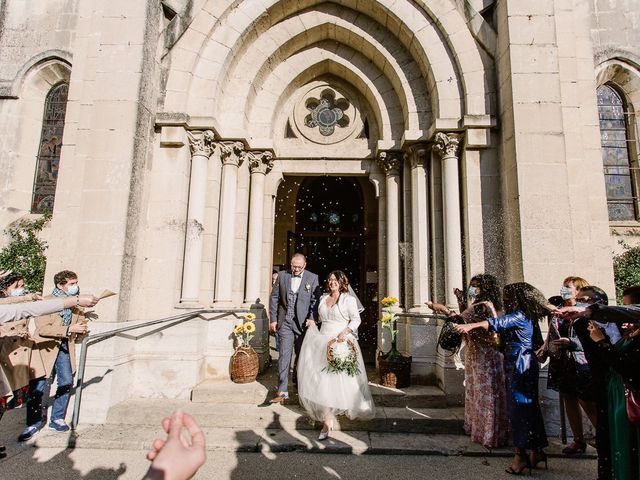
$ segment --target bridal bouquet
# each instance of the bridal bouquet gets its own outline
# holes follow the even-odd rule
[[[233,332],[237,338],[239,347],[249,346],[249,341],[253,338],[253,334],[256,329],[254,322],[256,316],[252,313],[247,313],[243,315],[243,323],[236,326]]]
[[[360,372],[357,356],[357,351],[354,342],[351,340],[347,340],[342,342],[338,342],[337,339],[333,339],[327,343],[327,359],[328,365],[323,369],[330,373],[337,373],[335,374],[345,373],[350,376],[357,376]]]

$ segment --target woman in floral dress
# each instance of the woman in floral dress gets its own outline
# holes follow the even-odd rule
[[[475,329],[465,335],[465,418],[464,427],[471,440],[489,448],[494,448],[506,445],[510,434],[506,398],[503,358],[497,347],[497,337],[495,333],[482,329]],[[488,274],[478,274],[471,279],[468,294],[472,304],[466,309],[461,301],[462,312],[459,316],[466,323],[474,323],[486,320],[490,315],[490,310],[484,302],[489,302],[498,311],[502,310],[501,294],[495,277]],[[428,307],[449,315],[456,315],[443,305],[429,303]]]

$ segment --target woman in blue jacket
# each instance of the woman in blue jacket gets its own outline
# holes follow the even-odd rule
[[[484,328],[498,333],[504,346],[504,363],[508,406],[515,454],[511,465],[506,469],[507,473],[519,475],[527,468],[531,468],[544,461],[546,468],[547,460],[544,450],[548,443],[539,403],[538,387],[539,365],[534,353],[542,344],[542,337],[538,323],[545,318],[550,308],[544,295],[530,284],[522,282],[505,285],[503,292],[505,315],[498,318],[494,310],[491,317],[486,321],[455,326],[459,332],[466,333],[475,328]]]

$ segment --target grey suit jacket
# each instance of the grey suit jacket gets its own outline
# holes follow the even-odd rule
[[[317,275],[306,270],[303,273],[296,304],[296,312],[293,320],[298,324],[300,331],[304,331],[305,327],[305,323],[307,319],[313,319],[317,321],[317,312],[318,300],[321,294]],[[291,283],[292,273],[290,270],[280,272],[272,290],[270,302],[270,316],[271,322],[277,322],[278,330],[284,322],[288,306],[288,291]]]

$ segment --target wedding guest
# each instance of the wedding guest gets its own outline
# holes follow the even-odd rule
[[[83,309],[78,306],[74,306],[53,314],[36,318],[36,331],[34,335],[36,346],[44,362],[45,370],[51,381],[56,380],[57,386],[51,409],[51,417],[48,425],[51,430],[58,432],[67,432],[69,428],[65,421],[66,410],[69,402],[75,368],[75,342],[88,332],[88,326]],[[26,429],[18,436],[18,441],[25,441],[37,434],[47,417],[42,405],[42,399],[47,383],[46,379],[41,379],[31,384],[32,395],[27,403],[27,410]],[[75,297],[79,294],[78,275],[66,269],[54,275],[54,283],[53,296],[62,298]]]
[[[551,315],[549,321],[549,332],[543,346],[539,352],[548,352],[549,356],[548,377],[548,388],[560,392],[560,400],[564,407],[574,439],[570,445],[563,449],[563,454],[572,455],[585,452],[587,445],[584,438],[582,408],[595,428],[597,419],[595,400],[595,393],[592,387],[590,368],[579,339],[572,327],[570,322],[557,315]],[[575,276],[564,278],[560,294],[564,302],[563,306],[576,306],[576,298],[580,289],[588,286],[588,282],[583,278]]]
[[[42,297],[36,293],[26,294],[25,291],[25,280],[23,276],[17,273],[10,272],[0,278],[0,304],[16,303],[33,301],[42,299]]]
[[[99,299],[92,295],[83,295],[62,299],[53,299],[34,302],[0,305],[0,328],[8,326],[24,318],[46,315],[79,305],[89,307],[96,305]],[[28,379],[25,383],[18,381],[13,368],[9,369],[3,365],[10,362],[0,361],[3,367],[0,371],[0,420],[6,410],[20,406],[28,392]],[[12,342],[16,339],[13,334],[5,336],[0,330],[0,350],[4,352],[6,356],[13,356],[11,365],[26,365],[31,371],[32,355],[31,349],[20,348],[21,353],[17,352],[13,355],[13,348],[3,347],[2,342],[7,341],[17,344],[20,342]],[[0,445],[0,457],[5,451],[4,447]],[[34,370],[31,378],[37,378],[38,373]],[[29,357],[24,357],[25,352],[29,352]],[[20,333],[20,339],[24,335]]]
[[[598,460],[599,478],[621,480],[640,478],[640,429],[629,422],[626,410],[625,385],[637,392],[640,388],[640,370],[637,366],[640,361],[640,336],[637,332],[640,319],[640,307],[633,305],[619,307],[615,306],[604,306],[596,303],[587,308],[576,307],[563,309],[562,313],[573,320],[574,326],[580,337],[593,369],[598,372],[597,381],[598,390],[602,392],[598,404],[598,426],[596,434],[596,440],[598,448]],[[636,302],[640,299],[636,297],[638,291],[633,288],[623,291],[623,302]],[[580,295],[595,296],[588,291],[581,291]],[[600,296],[607,295],[598,288],[595,294]]]
[[[350,293],[348,277],[341,271],[337,270],[330,273],[327,279],[325,294],[320,298],[318,310],[321,327],[319,331],[314,320],[307,320],[307,330],[300,353],[298,368],[298,393],[301,404],[312,419],[323,422],[323,427],[318,438],[324,440],[328,438],[335,416],[344,415],[351,419],[362,419],[371,418],[376,414],[369,386],[362,354],[357,341],[357,329],[361,322],[357,298]],[[328,343],[334,340],[338,343],[337,348],[344,350],[344,357],[351,359],[354,370],[332,371],[328,361]]]
[[[306,257],[299,253],[292,256],[290,270],[281,271],[272,289],[270,301],[270,331],[277,334],[279,339],[278,346],[279,355],[278,364],[279,382],[277,395],[269,402],[274,403],[283,403],[289,398],[288,389],[289,372],[293,354],[296,353],[296,364],[307,326],[307,320],[314,321],[317,317],[317,303],[320,296],[320,289],[317,275],[306,270]],[[296,367],[294,363],[294,384],[296,381]]]
[[[178,410],[173,413],[171,417],[167,417],[162,420],[161,424],[167,435],[166,440],[156,439],[152,444],[152,448],[147,454],[147,459],[152,462],[144,478],[146,480],[187,480],[193,477],[206,460],[205,435],[191,415]],[[186,438],[182,433],[183,428],[188,431],[190,438]]]
[[[538,322],[546,316],[549,307],[546,299],[538,289],[524,282],[506,285],[503,290],[504,305],[506,314],[499,317],[489,303],[484,303],[491,311],[491,317],[484,321],[456,326],[457,331],[465,334],[478,328],[498,332],[504,345],[504,363],[506,379],[507,400],[515,455],[511,464],[505,471],[510,474],[522,474],[525,469],[535,467],[542,461],[547,468],[547,456],[543,449],[548,443],[539,403],[538,387],[539,365],[533,351],[543,344]]]
[[[506,444],[510,436],[507,412],[503,358],[497,347],[497,333],[482,329],[474,329],[465,336],[465,419],[464,426],[466,433],[470,435],[472,441],[479,443],[488,448],[502,447]],[[491,308],[496,311],[502,311],[501,293],[495,277],[488,274],[478,274],[471,279],[467,293],[472,303],[459,316],[468,324],[484,321],[490,316]],[[428,308],[451,315],[453,312],[443,305],[427,302]]]

